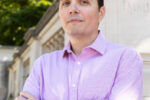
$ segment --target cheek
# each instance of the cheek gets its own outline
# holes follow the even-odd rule
[[[68,13],[60,11],[59,14],[60,19],[63,25],[64,23],[65,25],[66,19],[67,21],[67,17],[66,14]]]
[[[89,25],[93,24],[91,25],[97,25],[97,24],[99,21],[99,17],[97,12],[93,11],[86,13],[86,19],[88,23],[88,25],[91,24]]]

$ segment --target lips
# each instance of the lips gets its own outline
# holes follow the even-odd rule
[[[73,23],[82,22],[82,20],[78,19],[72,19],[67,22],[69,23]]]

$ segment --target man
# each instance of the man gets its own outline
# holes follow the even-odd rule
[[[117,45],[112,43],[105,40],[100,30],[98,30],[98,26],[105,14],[105,8],[103,4],[103,0],[60,0],[59,7],[59,14],[62,24],[62,26],[65,32],[69,37],[70,42],[68,44],[63,50],[53,52],[42,56],[37,59],[31,72],[30,75],[26,81],[24,87],[23,92],[20,93],[20,97],[16,98],[16,100],[78,100],[142,100],[142,61],[139,55],[134,50],[130,48]]]

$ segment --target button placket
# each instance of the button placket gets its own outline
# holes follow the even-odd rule
[[[81,62],[80,61],[76,61],[75,64],[74,68],[73,69],[71,77],[72,75],[71,79],[70,88],[70,100],[77,100],[77,92],[78,94],[77,90],[78,92],[77,88],[78,89],[77,83],[78,85],[79,78],[80,74],[79,76],[81,68],[81,66],[80,68]]]

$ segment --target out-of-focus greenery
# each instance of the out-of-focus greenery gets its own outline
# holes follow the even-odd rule
[[[48,8],[52,3],[53,0],[0,0],[0,45],[13,45],[17,46],[22,45],[24,41],[23,40],[24,35],[27,30],[31,27],[35,27],[35,26],[38,22],[42,16]]]

